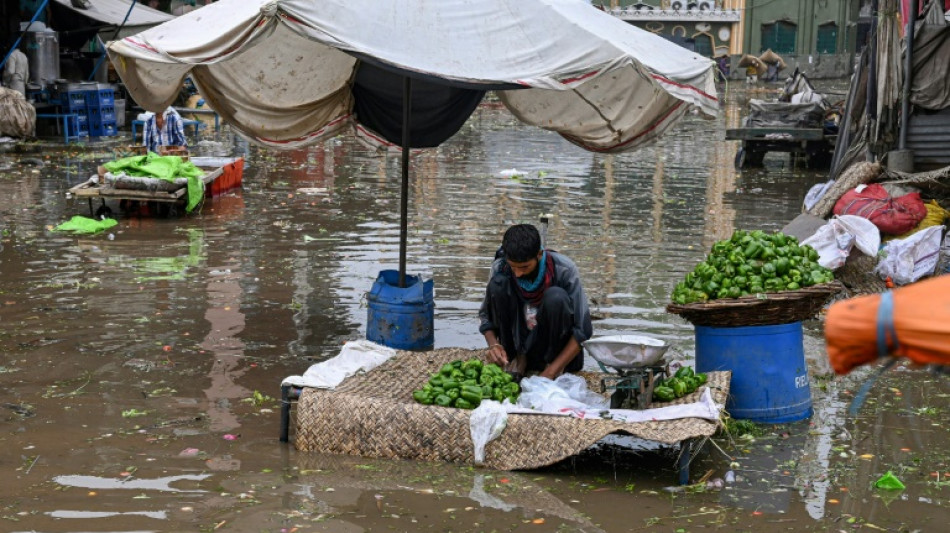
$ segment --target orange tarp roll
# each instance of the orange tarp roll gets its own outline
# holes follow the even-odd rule
[[[943,275],[890,291],[893,298],[892,318],[898,342],[889,342],[889,355],[908,358],[919,364],[950,364],[950,276]],[[830,363],[837,374],[845,374],[860,365],[872,362],[878,357],[878,330],[879,310],[882,294],[858,297],[834,303],[829,309],[826,317],[825,334]]]

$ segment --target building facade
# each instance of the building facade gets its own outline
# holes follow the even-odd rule
[[[871,0],[643,0],[612,0],[604,8],[616,16],[647,31],[655,33],[703,55],[718,58],[729,55],[731,67],[722,69],[731,78],[742,78],[742,69],[735,68],[738,58],[745,54],[757,56],[770,49],[782,57],[791,73],[797,67],[813,78],[848,76],[853,70],[854,54],[863,46],[862,33],[868,25]]]
[[[662,36],[702,55],[713,57],[738,54],[742,45],[740,1],[734,0],[675,0],[631,1],[614,0],[609,7],[611,13],[621,19],[642,29]]]
[[[746,0],[744,8],[744,24],[743,49],[748,53],[757,55],[769,49],[783,56],[807,56],[832,55],[855,51],[855,29],[858,19],[860,4],[859,0],[800,0],[795,2],[768,0]]]

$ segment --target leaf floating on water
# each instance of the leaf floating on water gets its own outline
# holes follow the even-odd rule
[[[903,490],[907,487],[890,471],[889,471],[876,481],[874,485],[877,488],[887,490]]]

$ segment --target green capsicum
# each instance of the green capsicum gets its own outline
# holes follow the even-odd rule
[[[675,399],[675,392],[672,388],[665,386],[655,387],[653,396],[655,400],[666,402],[671,401]]]
[[[503,388],[499,387],[493,389],[491,398],[496,401],[501,402],[505,399],[505,393]]]
[[[675,378],[680,378],[693,376],[695,373],[692,367],[687,366],[683,366],[678,369],[674,375]]]
[[[676,397],[679,398],[686,394],[687,386],[683,380],[679,378],[674,378],[672,381],[672,388]]]
[[[433,400],[436,405],[446,407],[450,406],[453,400],[448,396],[444,394],[436,395]]]
[[[790,263],[787,257],[781,257],[776,259],[774,263],[775,267],[775,271],[777,275],[782,276],[786,275],[790,269]]]
[[[427,405],[431,405],[433,402],[433,398],[429,392],[422,390],[413,391],[413,398],[416,402]]]
[[[461,391],[460,397],[465,399],[474,405],[478,405],[484,397],[481,390],[479,390],[476,392],[470,388],[466,388]]]

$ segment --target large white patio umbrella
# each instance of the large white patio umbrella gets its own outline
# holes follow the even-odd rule
[[[577,0],[221,0],[138,34],[107,44],[111,60],[135,101],[148,110],[159,112],[175,100],[185,76],[191,76],[202,95],[226,122],[251,141],[269,147],[289,149],[311,144],[348,129],[370,141],[403,148],[402,232],[400,242],[400,284],[405,274],[408,180],[408,148],[435,147],[459,129],[488,90],[495,90],[504,104],[520,121],[557,132],[585,150],[604,152],[630,151],[656,139],[692,107],[711,117],[717,110],[714,62]]]

